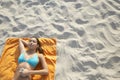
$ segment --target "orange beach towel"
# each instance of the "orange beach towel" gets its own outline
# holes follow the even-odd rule
[[[5,43],[5,45],[3,49],[2,55],[0,61],[0,80],[12,80],[13,77],[18,63],[17,61],[19,54],[18,46],[18,42],[19,38],[8,38]],[[49,73],[49,75],[45,76],[36,75],[32,76],[32,80],[54,80],[55,71],[56,59],[56,39],[52,38],[39,38],[40,43],[41,41],[42,48],[44,52],[44,56],[46,61],[48,65]],[[41,64],[37,65],[36,69],[40,69],[40,65]],[[25,40],[29,40],[29,38],[22,38]]]

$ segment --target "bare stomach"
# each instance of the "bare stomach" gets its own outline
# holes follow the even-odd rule
[[[30,69],[31,71],[32,67],[26,62],[23,62],[19,64],[18,67],[19,68],[23,68]]]
[[[22,72],[24,69],[28,69],[29,70],[33,69],[27,62],[23,62],[19,64],[17,68],[15,73],[14,78],[13,80],[31,80],[31,76],[29,75],[23,75]]]

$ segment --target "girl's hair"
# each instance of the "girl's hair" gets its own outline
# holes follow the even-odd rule
[[[33,37],[37,40],[38,48],[37,47],[36,52],[38,50],[40,54],[41,52],[43,55],[43,49],[41,48],[41,44],[38,38],[37,37]]]

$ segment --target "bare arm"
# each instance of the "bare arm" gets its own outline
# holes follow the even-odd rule
[[[27,43],[21,39],[19,39],[19,45],[20,53],[24,53],[25,51],[25,45],[26,47]]]
[[[44,75],[48,75],[48,67],[44,57],[43,54],[39,54],[39,57],[41,61],[42,67],[44,69],[40,70],[32,70],[31,69],[30,74],[37,74]]]
[[[21,39],[21,40],[25,47],[27,47],[28,46],[28,42],[24,40]]]

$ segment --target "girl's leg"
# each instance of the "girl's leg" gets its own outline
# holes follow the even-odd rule
[[[31,80],[31,76],[22,76],[19,71],[21,69],[17,69],[13,78],[13,80]]]
[[[30,70],[31,68],[29,64],[25,62],[24,62],[20,64],[19,64],[16,70],[13,80],[31,80],[31,76],[25,76],[21,75],[21,71],[24,69],[26,69]]]
[[[19,75],[20,75],[18,71],[16,71],[14,75],[13,80],[18,80]]]

